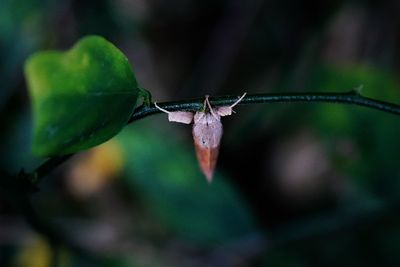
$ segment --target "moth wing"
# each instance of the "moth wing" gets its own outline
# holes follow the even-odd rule
[[[219,152],[220,141],[223,133],[222,125],[220,121],[215,119],[212,114],[207,113],[203,118],[194,123],[193,128],[193,136],[197,158],[199,162],[200,167],[202,171],[206,177],[208,182],[211,182],[215,168]]]
[[[227,116],[232,115],[232,111],[233,113],[232,107],[228,106],[221,106],[223,107],[219,107],[215,109],[217,114],[222,117],[223,116]]]
[[[177,112],[169,112],[168,115],[168,120],[171,122],[176,122],[180,123],[189,124],[192,122],[194,116],[192,112],[176,111]]]
[[[230,106],[225,106],[219,107],[215,109],[217,114],[222,117],[223,116],[228,116],[233,114],[231,113],[236,113],[233,111],[233,107],[235,106],[242,101],[242,100],[246,95],[246,93],[244,93],[237,101]]]

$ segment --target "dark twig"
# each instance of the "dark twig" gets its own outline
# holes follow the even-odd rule
[[[243,105],[261,103],[307,103],[311,102],[324,103],[337,103],[362,106],[398,115],[400,115],[400,105],[368,98],[363,96],[355,89],[349,92],[339,93],[302,93],[280,94],[249,94],[238,104]],[[29,175],[31,182],[33,188],[40,182],[40,180],[54,169],[74,154],[51,158],[46,161]],[[171,102],[157,103],[160,107],[169,111],[197,111],[203,109],[203,98]],[[135,110],[128,122],[129,123],[161,112],[153,105],[142,105]],[[225,96],[221,97],[214,97],[209,100],[213,106],[225,106],[233,104],[237,100],[238,96]]]

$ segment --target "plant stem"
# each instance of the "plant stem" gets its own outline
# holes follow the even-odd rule
[[[323,103],[338,103],[362,106],[398,115],[400,115],[400,105],[368,98],[361,95],[357,89],[351,91],[342,93],[304,93],[270,94],[250,94],[243,98],[239,105],[255,104],[260,103],[308,103],[312,102]],[[58,157],[50,158],[30,174],[32,186],[35,187],[40,181],[46,175],[73,155],[73,154]],[[202,109],[204,98],[199,98],[195,99],[172,102],[157,103],[160,107],[169,111],[197,111]],[[128,124],[135,121],[160,112],[154,105],[146,105],[144,104],[135,110],[128,122]],[[228,106],[233,104],[239,98],[236,96],[223,96],[210,98],[210,102],[212,106]]]
[[[342,93],[311,93],[265,94],[252,94],[246,95],[238,105],[256,104],[263,103],[307,103],[311,102],[328,103],[337,103],[355,105],[367,107],[394,114],[400,115],[400,105],[377,100],[362,96],[356,89],[351,91]],[[157,103],[160,107],[169,111],[197,111],[203,108],[204,97],[191,100],[161,103]],[[154,105],[148,106],[143,105],[137,108],[130,118],[129,123],[160,112]],[[238,97],[227,96],[213,97],[209,99],[212,106],[227,106],[231,105],[236,101]]]

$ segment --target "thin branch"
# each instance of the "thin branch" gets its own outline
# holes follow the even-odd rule
[[[337,103],[355,105],[367,107],[394,114],[400,115],[400,105],[377,100],[363,96],[356,90],[351,90],[353,91],[342,93],[304,93],[272,94],[247,94],[238,105],[256,104],[263,103],[308,103],[312,102],[323,103]],[[157,103],[160,107],[169,111],[197,111],[203,108],[204,97],[190,100],[171,102]],[[129,123],[160,112],[154,105],[149,106],[141,106],[135,110],[130,119]],[[227,106],[232,105],[239,97],[225,96],[213,97],[209,99],[212,106]]]
[[[65,161],[69,159],[73,154],[67,154],[69,155],[64,155],[50,158],[50,159],[45,162],[36,169],[35,173],[38,179],[39,178],[45,176],[51,172],[54,168],[54,166],[60,165],[61,164]]]
[[[342,93],[301,93],[279,94],[247,94],[238,105],[244,105],[262,103],[309,103],[313,102],[322,103],[337,103],[362,106],[393,114],[400,115],[400,105],[368,98],[363,96],[356,90]],[[73,155],[74,154],[51,158],[46,161],[29,175],[33,188],[37,185],[42,178]],[[202,109],[204,100],[202,97],[195,99],[171,102],[157,103],[160,107],[169,111],[198,111]],[[128,124],[134,121],[162,112],[153,105],[142,105],[135,110],[128,122]],[[228,106],[233,104],[238,98],[237,96],[210,97],[210,102],[212,106]]]

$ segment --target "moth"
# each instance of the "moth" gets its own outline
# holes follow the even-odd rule
[[[177,122],[186,124],[190,124],[193,120],[193,125],[192,132],[196,154],[200,167],[208,182],[211,183],[213,176],[219,152],[220,143],[223,132],[223,127],[221,121],[221,117],[230,115],[234,113],[233,108],[245,97],[246,93],[244,93],[236,102],[229,106],[225,106],[212,108],[212,107],[209,101],[209,97],[207,94],[205,97],[203,110],[195,112],[178,111],[172,112],[164,109],[158,106],[157,103],[154,103],[156,108],[168,114],[168,120],[172,122]]]

